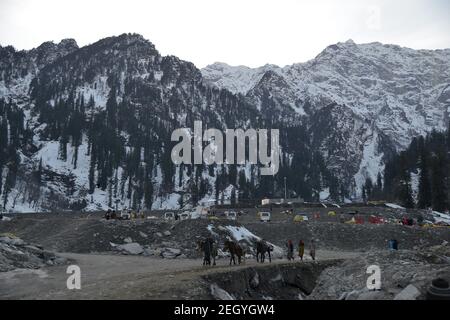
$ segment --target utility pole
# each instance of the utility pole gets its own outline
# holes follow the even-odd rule
[[[287,192],[286,183],[286,179],[288,178],[284,177],[284,189],[285,193],[284,191],[285,195],[284,199],[285,198],[286,201],[287,197]]]

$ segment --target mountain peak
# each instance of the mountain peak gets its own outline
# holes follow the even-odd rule
[[[68,53],[75,50],[79,48],[77,43],[74,39],[70,38],[66,38],[68,39],[63,39],[58,43],[56,45],[56,43],[52,41],[48,41],[44,42],[35,49],[31,50],[37,50],[38,52],[42,52],[46,54],[50,52],[61,51],[67,52]]]
[[[351,39],[347,39],[349,40],[345,41],[345,44],[351,45],[355,45],[355,42]]]
[[[75,39],[71,38],[65,38],[67,39],[62,39],[58,45],[58,47],[71,48],[76,49],[80,48],[79,47]]]
[[[141,35],[136,33],[124,33],[117,36],[113,36],[100,40],[91,46],[112,46],[117,48],[121,48],[123,49],[132,46],[136,46],[144,50],[157,51],[154,44],[150,41],[146,39]]]
[[[124,33],[120,35],[115,37],[111,37],[119,41],[123,41],[129,43],[127,44],[138,43],[145,43],[153,45],[150,41],[144,38],[145,37],[140,34],[136,33]]]

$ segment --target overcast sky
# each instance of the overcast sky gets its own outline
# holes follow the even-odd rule
[[[217,61],[226,62],[232,65],[247,65],[253,67],[271,63],[283,66],[297,62],[303,62],[313,58],[328,45],[353,38],[356,43],[375,42],[392,43],[417,49],[450,48],[450,0],[316,0],[312,1],[290,0],[137,0],[0,0],[0,45],[12,45],[19,49],[29,49],[49,40],[57,42],[64,38],[75,38],[80,46],[92,43],[104,37],[129,32],[139,33],[151,41],[162,54],[171,54],[195,63],[200,68]]]

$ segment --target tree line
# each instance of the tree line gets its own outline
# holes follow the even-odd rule
[[[382,200],[397,201],[407,208],[418,208],[422,209],[431,208],[434,210],[442,212],[450,208],[450,123],[449,128],[443,132],[433,131],[425,136],[414,137],[412,141],[407,149],[391,156],[386,163],[384,175],[384,185],[380,174],[375,185],[369,178],[363,187],[363,196],[368,200]]]

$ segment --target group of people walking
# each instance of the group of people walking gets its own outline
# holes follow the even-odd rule
[[[289,261],[294,260],[294,245],[292,240],[288,240],[286,244],[287,248],[287,257]],[[301,261],[303,261],[303,259],[305,252],[305,244],[303,240],[300,240],[298,244],[298,255]],[[315,261],[316,253],[316,245],[314,240],[313,238],[310,242],[309,249],[309,253],[313,261]]]

